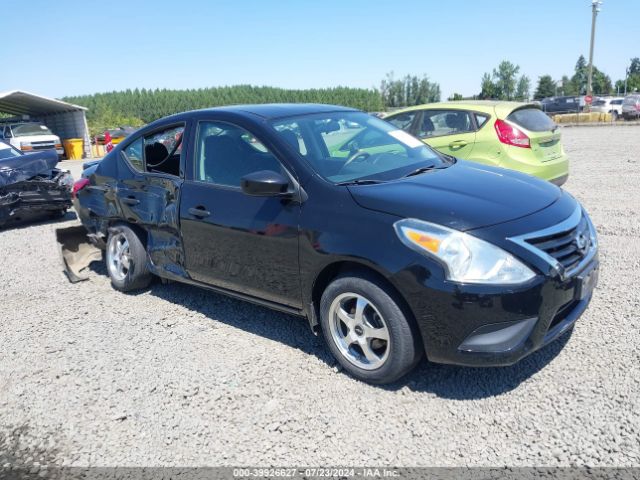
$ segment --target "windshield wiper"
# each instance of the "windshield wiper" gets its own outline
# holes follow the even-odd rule
[[[337,183],[336,185],[340,186],[355,185],[369,185],[374,184],[385,183],[381,180],[369,179],[357,179],[355,180],[345,181]]]
[[[435,165],[429,165],[431,166],[421,167],[416,169],[403,176],[403,178],[409,177],[421,174],[437,168]]]

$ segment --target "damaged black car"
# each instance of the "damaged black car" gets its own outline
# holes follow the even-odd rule
[[[67,171],[56,168],[59,159],[55,150],[49,150],[27,154],[23,153],[12,146],[0,141],[0,228],[12,224],[47,218],[62,217],[71,206],[71,190],[74,182],[71,174]]]
[[[313,331],[323,334],[331,352],[349,374],[371,383],[389,383],[408,373],[424,354],[433,362],[475,366],[511,365],[570,331],[591,300],[599,276],[597,233],[586,211],[571,195],[554,185],[521,173],[467,162],[434,151],[418,139],[371,115],[344,107],[313,105],[250,105],[187,112],[156,121],[127,138],[97,164],[90,164],[74,187],[76,211],[92,244],[104,250],[105,267],[115,289],[129,291],[146,287],[154,276],[199,286],[307,318]],[[78,242],[69,249],[69,265],[79,259],[96,258]]]

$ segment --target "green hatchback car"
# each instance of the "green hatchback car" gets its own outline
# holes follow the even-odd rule
[[[384,117],[386,121],[419,138],[438,151],[463,159],[524,172],[560,185],[564,184],[568,178],[568,160],[562,145],[557,125],[535,104],[497,101],[466,101],[462,102],[445,102],[416,106],[396,111]]]

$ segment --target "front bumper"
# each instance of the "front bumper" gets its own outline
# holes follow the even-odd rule
[[[596,255],[581,271],[566,279],[539,276],[528,285],[518,289],[511,289],[472,285],[455,285],[445,282],[439,291],[434,291],[433,285],[426,286],[429,291],[420,295],[417,291],[408,299],[422,333],[427,358],[432,362],[468,366],[507,366],[515,363],[556,339],[571,328],[586,309],[592,297],[592,289],[595,285],[599,263]],[[596,272],[588,291],[583,290],[584,277],[591,272]]]
[[[404,296],[414,315],[421,333],[427,357],[433,362],[472,366],[504,366],[512,364],[556,339],[572,327],[588,306],[597,281],[599,265],[596,232],[588,216],[569,194],[563,193],[558,201],[540,212],[505,223],[474,230],[472,234],[511,252],[539,273],[527,284],[515,286],[484,285],[455,283],[446,279],[444,273],[424,260],[417,260],[397,273],[392,280]],[[565,258],[567,241],[572,237],[571,245],[577,244],[578,237],[584,234],[585,222],[590,238],[579,262],[563,265],[552,256],[556,248],[563,252],[559,258]]]

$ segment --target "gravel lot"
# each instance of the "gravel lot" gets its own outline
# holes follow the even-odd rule
[[[570,337],[563,338],[511,368],[471,369],[422,363],[414,373],[395,386],[383,388],[366,385],[339,372],[319,338],[312,336],[303,320],[187,286],[155,284],[149,291],[132,296],[113,291],[103,267],[95,268],[90,281],[72,285],[65,279],[56,249],[54,229],[76,223],[71,213],[62,221],[0,231],[1,289],[0,356],[0,464],[16,461],[88,466],[293,465],[493,466],[498,465],[640,465],[640,145],[640,126],[564,128],[564,142],[572,162],[571,178],[565,187],[589,209],[600,235],[602,269],[596,297]]]

